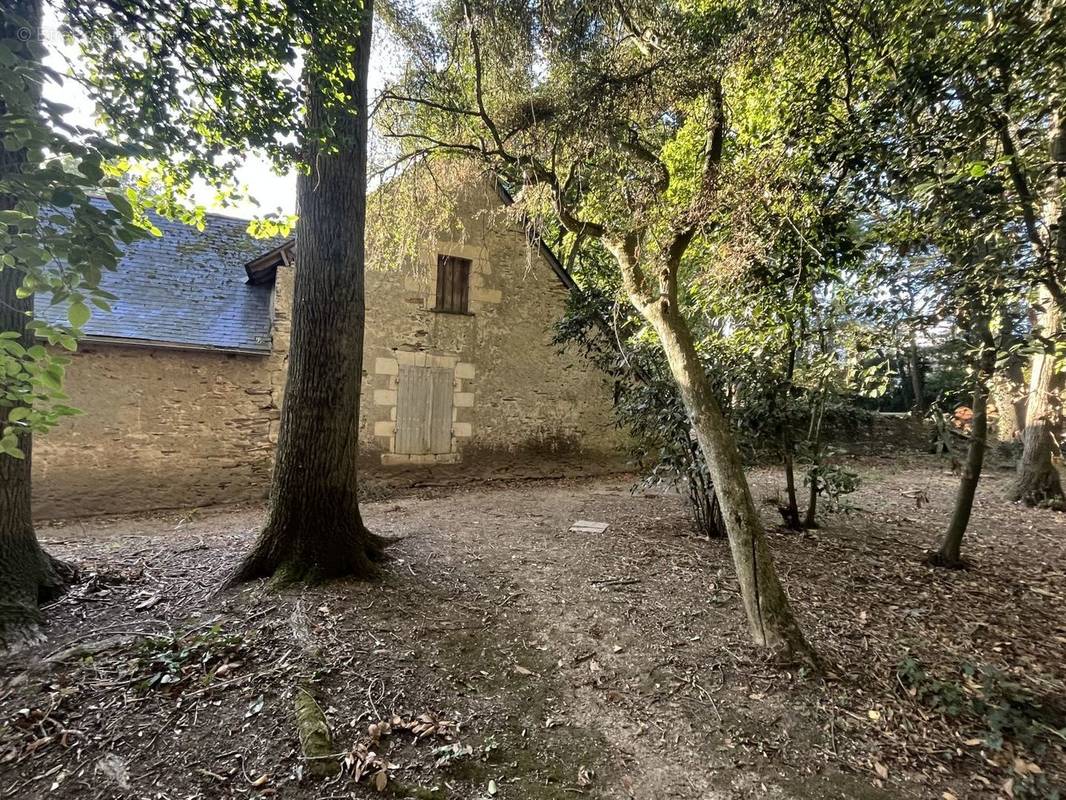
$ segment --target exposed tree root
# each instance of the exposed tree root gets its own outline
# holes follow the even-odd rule
[[[253,550],[238,566],[225,583],[227,588],[252,580],[268,577],[275,586],[297,583],[318,583],[346,577],[373,578],[379,574],[379,564],[387,560],[386,548],[390,540],[371,532],[360,523],[343,530],[326,532],[321,530],[312,532],[306,529],[296,530],[272,523],[263,530]]]
[[[928,551],[922,564],[933,567],[956,570],[963,570],[970,569],[972,565],[966,560],[959,557],[952,557],[939,550],[934,551]]]
[[[1058,472],[1052,467],[1034,476],[1020,478],[1011,488],[1008,493],[1008,498],[1013,501],[1020,502],[1029,507],[1039,507],[1062,511],[1066,511],[1066,499]]]
[[[51,556],[41,549],[32,532],[28,535],[15,537],[6,556],[14,567],[11,574],[4,576],[3,600],[0,604],[0,652],[20,649],[40,642],[44,638],[40,628],[42,621],[40,606],[61,597],[77,578],[77,571],[73,566]]]

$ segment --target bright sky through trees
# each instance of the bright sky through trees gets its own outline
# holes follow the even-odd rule
[[[213,192],[202,185],[194,199],[210,210],[248,218],[276,212],[287,215],[295,212],[295,173],[279,175],[274,171],[268,159],[256,154],[250,154],[236,176],[240,184],[246,187],[252,199],[224,208],[216,204]],[[46,5],[42,37],[49,51],[46,64],[64,76],[69,73],[71,60],[77,57],[77,48],[64,42],[55,9]],[[70,121],[82,126],[93,126],[93,110],[92,103],[76,82],[67,78],[61,86],[51,83],[46,84],[46,96],[71,107]],[[382,30],[376,38],[371,60],[370,97],[374,98],[383,86],[386,76],[381,64],[389,62],[387,40]]]

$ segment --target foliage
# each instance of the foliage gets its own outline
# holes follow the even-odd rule
[[[805,485],[810,486],[813,482],[815,492],[828,501],[826,510],[846,510],[850,508],[846,500],[846,496],[858,490],[861,484],[861,479],[857,473],[843,465],[829,461],[834,454],[831,449],[823,454],[824,462],[814,460],[804,479]]]
[[[245,648],[245,641],[240,635],[226,633],[216,625],[204,630],[194,630],[175,637],[153,637],[145,640],[140,644],[134,671],[144,677],[139,684],[142,691],[158,689],[173,693],[192,683],[208,685],[223,668],[231,668],[233,663],[242,658]]]
[[[683,484],[697,532],[710,537],[724,536],[725,530],[718,501],[703,457],[691,433],[691,423],[676,386],[670,377],[661,350],[645,342],[634,341],[618,331],[618,306],[593,290],[570,294],[567,313],[557,324],[554,340],[557,345],[576,344],[590,361],[614,380],[614,409],[616,421],[630,436],[633,457],[642,471],[642,486]],[[634,320],[626,320],[622,325],[631,331]]]
[[[51,295],[52,304],[66,303],[68,325],[51,325],[24,312],[21,327],[27,327],[36,341],[28,341],[21,330],[0,331],[0,406],[5,416],[0,442],[0,454],[21,458],[20,438],[28,433],[47,431],[63,417],[75,413],[61,388],[67,359],[55,352],[54,347],[74,352],[78,333],[90,317],[92,307],[107,310],[113,297],[98,286],[104,271],[116,268],[121,246],[151,233],[140,209],[136,193],[121,185],[122,163],[140,151],[65,123],[66,107],[41,97],[45,84],[58,84],[63,78],[41,64],[44,46],[33,37],[31,21],[16,15],[16,8],[6,6],[2,12],[5,37],[0,42],[0,129],[4,154],[0,167],[0,197],[6,198],[0,210],[0,270],[18,273],[16,296],[23,301],[33,295]],[[101,194],[109,201],[105,204],[94,199]]]
[[[1010,770],[1013,782],[1013,797],[1057,800],[1059,793],[1047,780],[1040,769],[1024,758],[1024,753],[1038,758],[1045,752],[1049,741],[1066,740],[1066,710],[1058,698],[1042,699],[995,667],[965,663],[954,677],[943,679],[931,675],[920,661],[908,655],[897,665],[897,678],[907,695],[936,713],[977,728],[983,746],[993,752],[1008,755],[1005,766]]]

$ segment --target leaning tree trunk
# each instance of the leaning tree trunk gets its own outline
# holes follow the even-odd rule
[[[22,460],[0,453],[0,650],[34,640],[40,619],[39,604],[63,593],[72,571],[45,553],[38,543],[32,521],[31,506],[31,468],[32,446],[30,433],[20,436],[19,446],[25,456]],[[33,332],[27,328],[33,304],[31,297],[18,297],[23,275],[16,267],[0,265],[0,331],[19,331],[19,343],[27,349],[35,344]],[[3,20],[3,38],[12,43],[26,40],[16,29],[26,24],[34,33],[41,27],[41,0],[17,0],[5,8]],[[26,151],[0,149],[0,175],[9,176],[22,170],[27,158]],[[11,195],[0,195],[0,210],[12,210],[18,199]],[[7,412],[6,408],[0,412],[0,428],[5,427]],[[30,60],[35,57],[27,47],[20,57]],[[7,104],[0,97],[0,114],[8,113]],[[24,22],[15,23],[8,14],[21,17]],[[29,98],[31,103],[39,97],[32,89]]]
[[[929,554],[927,562],[934,566],[957,568],[966,565],[961,556],[961,546],[972,512],[974,500],[980,478],[987,443],[989,382],[995,363],[995,350],[990,347],[985,347],[980,358],[974,385],[972,404],[972,423],[971,436],[952,515],[939,550]],[[981,328],[987,333],[987,322]]]
[[[267,522],[254,548],[234,573],[231,584],[269,575],[280,581],[315,581],[344,576],[369,576],[375,572],[374,563],[383,557],[383,540],[368,531],[362,522],[357,496],[358,423],[363,363],[364,305],[364,231],[366,196],[367,82],[372,20],[371,2],[367,0],[358,21],[358,40],[351,66],[353,75],[344,81],[344,108],[339,108],[321,74],[308,67],[307,156],[308,173],[299,175],[297,189],[299,217],[296,228],[296,271],[289,364]],[[309,61],[322,63],[315,40],[310,47]],[[331,129],[328,142],[314,141],[315,135],[324,136]]]
[[[646,311],[659,337],[672,373],[678,386],[721,504],[731,552],[737,573],[742,598],[755,643],[773,648],[788,658],[797,658],[812,665],[817,664],[814,652],[803,636],[773,564],[761,521],[753,502],[738,448],[714,394],[684,319],[673,308]]]

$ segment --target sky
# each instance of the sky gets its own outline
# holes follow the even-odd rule
[[[267,160],[253,155],[249,156],[237,174],[237,182],[248,187],[249,193],[259,203],[247,202],[222,208],[214,203],[213,192],[203,185],[197,188],[194,199],[212,211],[222,212],[232,216],[251,218],[273,212],[292,214],[295,209],[295,174],[277,175]],[[93,127],[94,112],[93,105],[80,85],[68,78],[60,85],[50,83],[44,92],[48,98],[73,108],[66,120],[83,127]],[[65,76],[76,62],[76,48],[67,46],[59,32],[59,22],[54,9],[46,3],[43,38],[49,52],[46,61],[47,65]],[[388,47],[378,36],[371,54],[369,94],[372,99],[381,89],[386,81],[386,65],[392,61]]]

